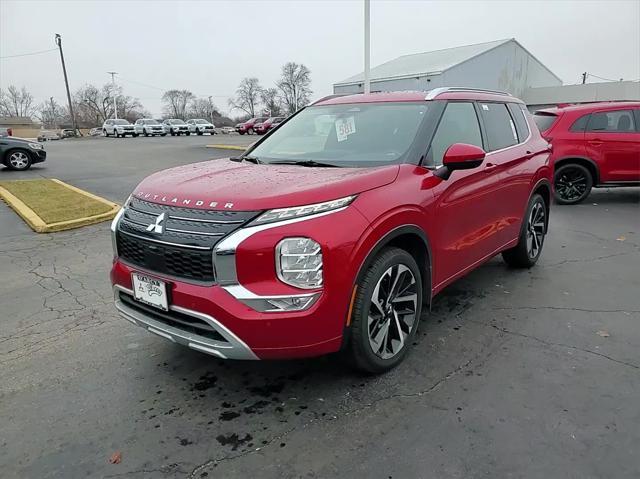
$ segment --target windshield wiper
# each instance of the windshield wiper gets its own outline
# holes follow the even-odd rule
[[[245,155],[243,156],[238,157],[234,157],[228,158],[232,161],[237,162],[241,162],[244,160],[255,164],[259,164],[262,163],[257,157],[249,156]]]
[[[275,161],[269,162],[269,164],[276,165],[296,165],[310,167],[339,167],[339,165],[331,164],[330,163],[318,162],[314,160],[281,160],[279,161]]]

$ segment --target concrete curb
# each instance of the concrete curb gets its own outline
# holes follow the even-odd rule
[[[243,146],[235,145],[217,144],[214,144],[210,145],[206,145],[207,148],[224,149],[235,150],[239,150],[243,151],[249,148],[252,145]]]
[[[65,183],[57,179],[50,179],[54,182],[58,184],[106,205],[112,207],[109,211],[96,215],[78,218],[77,219],[53,223],[45,223],[36,213],[17,197],[4,188],[0,187],[0,197],[35,231],[39,233],[48,233],[72,229],[112,219],[120,209],[120,205]]]

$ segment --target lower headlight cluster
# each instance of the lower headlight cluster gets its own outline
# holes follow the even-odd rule
[[[305,289],[313,289],[321,286],[323,282],[323,266],[321,246],[315,241],[309,238],[286,238],[279,242],[276,248],[276,268],[279,279],[285,283],[292,286]]]

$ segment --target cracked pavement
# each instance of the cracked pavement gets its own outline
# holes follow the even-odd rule
[[[399,368],[383,376],[362,376],[345,367],[338,357],[276,362],[225,362],[169,343],[126,322],[115,314],[108,277],[112,251],[107,223],[56,234],[35,235],[0,203],[0,419],[0,476],[10,478],[138,477],[142,478],[329,477],[411,478],[528,477],[632,478],[640,476],[640,214],[640,190],[595,191],[584,205],[553,208],[549,233],[540,263],[529,271],[511,270],[497,257],[438,295],[430,314],[424,314],[412,352]],[[226,154],[201,148],[209,138],[138,139],[134,142],[100,139],[51,143],[48,162],[31,173],[54,176],[121,202],[135,183],[152,170]],[[71,160],[91,146],[90,160],[79,168]],[[121,464],[108,463],[114,452],[122,452]],[[30,173],[1,173],[0,177],[28,177]],[[127,170],[127,180],[120,181],[121,167]],[[152,155],[144,153],[153,142]]]

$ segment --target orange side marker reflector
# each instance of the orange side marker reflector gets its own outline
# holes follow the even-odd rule
[[[355,302],[356,293],[358,287],[357,283],[354,287],[352,294],[350,303],[348,311],[348,315],[347,319],[346,326],[350,326],[353,307]]]

